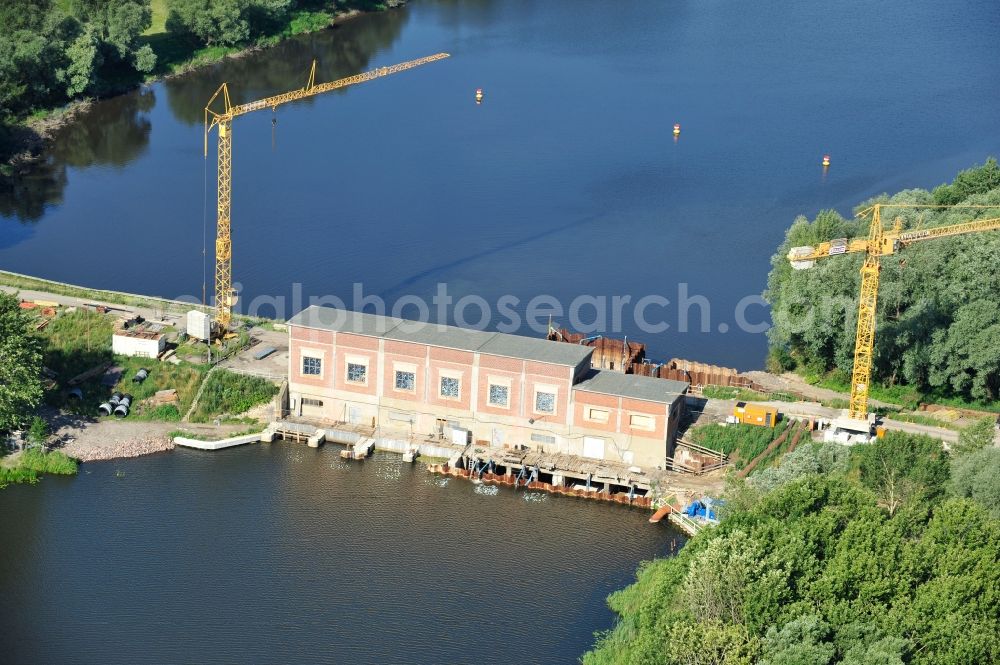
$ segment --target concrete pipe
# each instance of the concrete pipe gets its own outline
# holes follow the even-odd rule
[[[136,374],[133,378],[133,383],[141,384],[147,378],[149,373],[147,369],[141,368]]]
[[[71,389],[66,396],[70,399],[77,400],[77,401],[82,400],[83,396],[82,390],[78,387]]]
[[[132,397],[129,393],[123,396],[114,410],[114,414],[116,417],[123,418],[128,416],[132,400]]]

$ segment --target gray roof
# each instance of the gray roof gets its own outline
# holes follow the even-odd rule
[[[303,310],[287,321],[287,325],[292,325],[317,329],[379,337],[396,327],[402,320],[394,318],[330,307],[322,307],[314,305]]]
[[[453,349],[476,351],[497,334],[482,331],[478,331],[440,324],[405,321],[384,335],[386,339],[405,341]]]
[[[609,370],[591,370],[582,381],[574,385],[573,389],[656,402],[671,403],[681,394],[685,392],[689,386],[687,382],[663,379],[630,374],[625,374]]]
[[[591,355],[593,349],[584,346],[502,333],[478,331],[448,325],[413,321],[313,305],[288,320],[289,325],[405,341],[447,348],[478,352],[487,354],[575,367]]]
[[[482,353],[571,366],[576,366],[589,357],[594,349],[581,345],[552,341],[545,339],[497,333],[478,350]]]

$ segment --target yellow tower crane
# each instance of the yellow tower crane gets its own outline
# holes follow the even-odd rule
[[[205,107],[205,126],[204,153],[207,160],[208,152],[208,135],[213,128],[218,127],[218,193],[216,243],[215,298],[215,326],[218,334],[224,334],[229,327],[236,298],[232,285],[231,204],[231,165],[232,121],[238,116],[292,102],[397,73],[449,57],[448,53],[440,53],[430,56],[380,68],[331,82],[315,84],[316,62],[313,61],[306,85],[302,88],[235,106],[231,104],[227,84],[223,83],[212,96]],[[220,111],[213,110],[212,106],[221,95],[223,107]]]
[[[882,210],[900,208],[941,208],[1000,209],[1000,206],[960,205],[895,205],[877,204],[858,213],[859,218],[871,214],[871,222],[867,238],[839,239],[821,243],[815,246],[791,248],[788,257],[794,269],[811,268],[817,260],[842,254],[865,253],[862,273],[848,418],[867,422],[869,393],[872,368],[881,257],[893,254],[911,244],[932,239],[1000,229],[1000,218],[981,219],[959,224],[919,230],[902,231],[902,220],[897,218],[891,231],[884,229],[881,218]]]

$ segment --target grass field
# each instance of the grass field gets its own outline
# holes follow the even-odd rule
[[[710,424],[698,426],[691,431],[690,438],[694,443],[723,453],[732,457],[737,468],[741,468],[766,449],[769,444],[787,428],[788,420],[782,420],[773,428],[769,428],[746,424],[734,425]]]
[[[151,0],[152,20],[150,27],[142,34],[147,35],[152,35],[166,32],[166,21],[168,13],[167,0]]]
[[[44,360],[45,366],[56,373],[58,386],[46,394],[48,403],[81,415],[96,416],[99,404],[110,396],[112,391],[132,394],[134,399],[130,418],[175,421],[188,409],[208,369],[203,365],[185,362],[176,365],[154,359],[116,356],[111,353],[111,340],[114,324],[114,316],[85,310],[59,314],[40,334],[45,343]],[[112,388],[102,386],[99,375],[79,385],[84,395],[81,401],[68,401],[65,392],[69,379],[91,368],[104,363],[109,363],[122,368],[121,380]],[[157,391],[176,388],[179,400],[178,404],[153,408],[142,403]],[[149,369],[149,377],[141,384],[132,383],[132,379],[141,368]]]

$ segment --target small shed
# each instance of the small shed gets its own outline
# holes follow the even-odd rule
[[[114,331],[112,338],[112,350],[114,354],[129,356],[156,358],[166,349],[166,336],[157,327],[146,325],[140,325],[130,328],[120,327]]]

